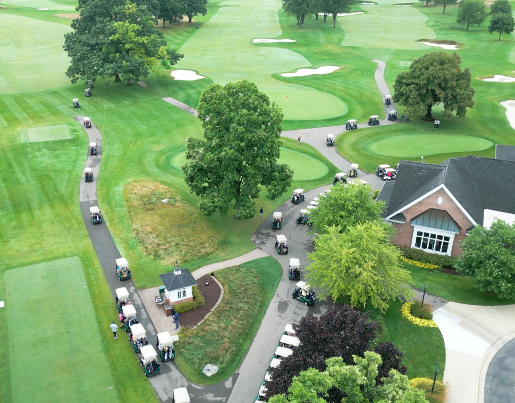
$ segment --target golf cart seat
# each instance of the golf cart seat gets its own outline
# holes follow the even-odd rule
[[[382,177],[383,180],[387,181],[396,179],[397,171],[393,168],[389,167],[384,170],[384,173]]]
[[[98,224],[102,223],[102,217],[100,213],[100,210],[98,206],[93,206],[91,207],[90,208],[90,214],[91,220],[93,224]]]
[[[392,97],[389,93],[388,95],[385,95],[385,104],[387,105],[391,105],[392,101]]]
[[[300,339],[297,337],[283,334],[280,339],[280,343],[282,347],[286,347],[289,348],[294,347],[298,347],[300,344]]]
[[[328,146],[334,146],[334,136],[333,134],[329,134],[327,135],[326,144]]]
[[[397,120],[397,111],[395,110],[391,110],[389,113],[388,120],[393,121]]]
[[[352,165],[351,163],[351,168],[349,172],[349,178],[356,178],[358,175],[358,164],[353,163]]]
[[[276,249],[279,255],[283,255],[288,254],[288,249],[287,240],[286,236],[285,236],[281,234],[276,236]]]
[[[295,287],[296,287],[292,294],[292,298],[297,299],[302,302],[307,306],[312,305],[316,299],[314,290],[312,290],[311,286],[303,281],[299,281]]]
[[[284,334],[292,336],[295,336],[296,334],[295,330],[294,330],[292,325],[290,324],[286,324],[285,327]]]
[[[84,170],[84,174],[85,182],[93,182],[94,178],[93,177],[93,171],[91,167],[86,167]]]
[[[88,117],[84,117],[84,127],[87,128],[91,128],[92,126],[91,119]]]
[[[289,349],[290,348],[282,347],[278,346],[275,351],[274,356],[276,358],[286,358],[293,354],[293,350]]]
[[[289,279],[292,280],[300,280],[300,260],[297,258],[290,258],[289,265]]]
[[[346,130],[353,130],[358,128],[357,124],[357,120],[355,119],[349,119],[346,124]]]
[[[91,90],[90,88],[86,88],[85,91],[85,96],[87,97],[91,97],[92,95]]]
[[[78,108],[80,107],[79,102],[80,101],[76,98],[74,99],[73,100],[73,104],[74,108]]]
[[[157,345],[158,353],[162,362],[170,361],[175,358],[175,350],[173,347],[173,343],[179,340],[179,336],[175,335],[171,336],[168,332],[161,332],[163,333],[158,333],[156,347]]]
[[[141,355],[140,362],[144,370],[146,376],[149,377],[160,373],[160,365],[157,361],[157,353],[152,345],[148,345],[141,347]]]
[[[282,227],[282,212],[274,212],[273,214],[272,229],[281,229]]]
[[[187,388],[183,387],[184,388],[177,388],[173,390],[173,398],[172,403],[191,403],[191,401],[188,393]]]
[[[340,182],[345,183],[347,182],[346,177],[346,173],[344,172],[340,172],[334,175],[333,185],[335,185]]]
[[[93,142],[89,143],[89,155],[97,155],[98,153],[97,147],[97,143],[96,142]]]
[[[295,204],[300,204],[303,200],[304,202],[304,190],[299,188],[294,190],[292,195],[291,202]]]

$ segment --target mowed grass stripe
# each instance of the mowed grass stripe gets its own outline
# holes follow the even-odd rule
[[[5,273],[6,288],[10,291],[5,299],[6,305],[12,392],[14,402],[76,401],[80,402],[117,401],[116,389],[109,389],[113,384],[113,378],[104,354],[92,302],[79,258],[74,257],[10,270]]]

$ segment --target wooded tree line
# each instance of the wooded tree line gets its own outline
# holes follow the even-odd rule
[[[295,16],[297,19],[297,24],[301,28],[306,16],[311,14],[315,14],[317,20],[319,12],[323,14],[325,24],[328,15],[332,15],[333,21],[333,27],[335,27],[336,20],[338,13],[346,13],[350,12],[351,6],[354,0],[283,0],[283,8],[286,14]]]

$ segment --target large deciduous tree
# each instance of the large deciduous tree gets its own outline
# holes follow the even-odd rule
[[[334,301],[342,301],[353,307],[365,308],[370,307],[378,308],[384,311],[389,305],[389,301],[403,295],[410,298],[412,291],[406,286],[412,282],[409,272],[400,266],[400,250],[390,242],[393,228],[383,222],[373,221],[350,227],[342,234],[337,227],[329,227],[326,234],[321,235],[316,237],[316,251],[309,254],[309,258],[312,262],[306,269],[308,282],[314,287],[320,288],[319,294],[322,298],[329,295]]]
[[[336,185],[331,190],[326,197],[321,197],[319,200],[318,208],[313,210],[310,216],[311,221],[313,225],[312,230],[313,233],[324,234],[330,226],[338,227],[339,232],[344,232],[350,227],[360,223],[371,221],[380,220],[382,212],[384,208],[384,202],[375,202],[372,198],[373,188],[368,185],[364,186]]]
[[[327,5],[324,8],[324,15],[327,11],[327,13],[332,15],[333,19],[333,28],[335,28],[336,20],[338,13],[346,13],[350,12],[353,0],[326,0]]]
[[[284,12],[288,15],[292,15],[296,17],[297,21],[297,25],[301,28],[305,18],[308,14],[315,12],[319,12],[316,9],[317,3],[312,0],[282,0]]]
[[[469,69],[461,70],[460,66],[461,60],[457,53],[451,54],[442,51],[429,53],[413,61],[409,70],[401,73],[397,76],[394,86],[395,93],[393,97],[394,102],[405,107],[404,111],[406,115],[411,116],[425,112],[425,119],[432,120],[432,107],[441,103],[444,107],[442,115],[449,117],[455,112],[458,117],[464,117],[468,108],[474,105],[473,97],[475,90],[471,88],[471,75]]]
[[[464,0],[459,3],[459,6],[456,23],[460,25],[465,25],[468,32],[469,26],[480,25],[483,23],[487,16],[487,11],[485,6],[483,0]]]
[[[490,7],[490,14],[493,15],[501,13],[502,14],[512,15],[512,11],[511,4],[508,0],[496,0]]]
[[[510,35],[514,30],[515,26],[515,22],[514,18],[510,15],[502,13],[499,13],[492,16],[488,29],[489,33],[495,32],[499,33],[499,42],[502,34]]]
[[[167,20],[170,23],[176,23],[181,22],[185,13],[185,4],[177,0],[159,0],[160,7],[159,18],[162,20],[164,28]]]
[[[214,84],[208,87],[201,95],[198,107],[198,116],[204,128],[204,139],[188,138],[186,158],[190,161],[182,167],[185,174],[185,180],[192,192],[201,198],[200,208],[202,213],[209,216],[217,212],[225,215],[231,206],[235,209],[235,217],[248,219],[254,216],[256,209],[254,199],[258,198],[262,186],[267,189],[267,197],[273,200],[280,195],[291,185],[293,172],[286,164],[277,164],[282,143],[280,136],[283,115],[280,107],[270,101],[267,95],[259,91],[254,83],[245,80],[237,83],[230,83],[225,86]]]
[[[441,13],[445,13],[445,10],[448,5],[454,5],[458,3],[458,0],[433,0],[434,4],[438,5],[442,5],[443,9],[443,12]]]
[[[473,286],[478,288],[482,291],[495,293],[501,298],[511,299],[515,298],[515,224],[510,225],[503,221],[498,220],[493,223],[489,229],[479,226],[475,227],[469,234],[462,244],[462,256],[457,263],[457,271],[467,275],[471,276]]]
[[[197,15],[206,15],[207,13],[207,1],[205,0],[187,0],[182,4],[184,4],[185,10],[184,9],[184,14],[188,16],[188,19],[190,23],[192,22],[192,18]]]

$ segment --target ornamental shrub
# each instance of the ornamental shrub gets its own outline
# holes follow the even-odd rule
[[[191,310],[195,309],[204,305],[205,303],[205,299],[200,292],[196,286],[192,286],[193,301],[188,301],[181,303],[175,304],[174,307],[175,311],[181,314]]]
[[[455,257],[446,255],[442,255],[427,253],[419,249],[414,249],[407,247],[402,246],[400,249],[403,256],[409,259],[417,261],[442,267],[443,268],[455,268],[456,263],[459,259]]]
[[[421,305],[421,301],[417,301],[412,305],[410,307],[410,313],[417,318],[431,320],[433,319],[432,307],[428,304],[425,304],[422,308]]]

